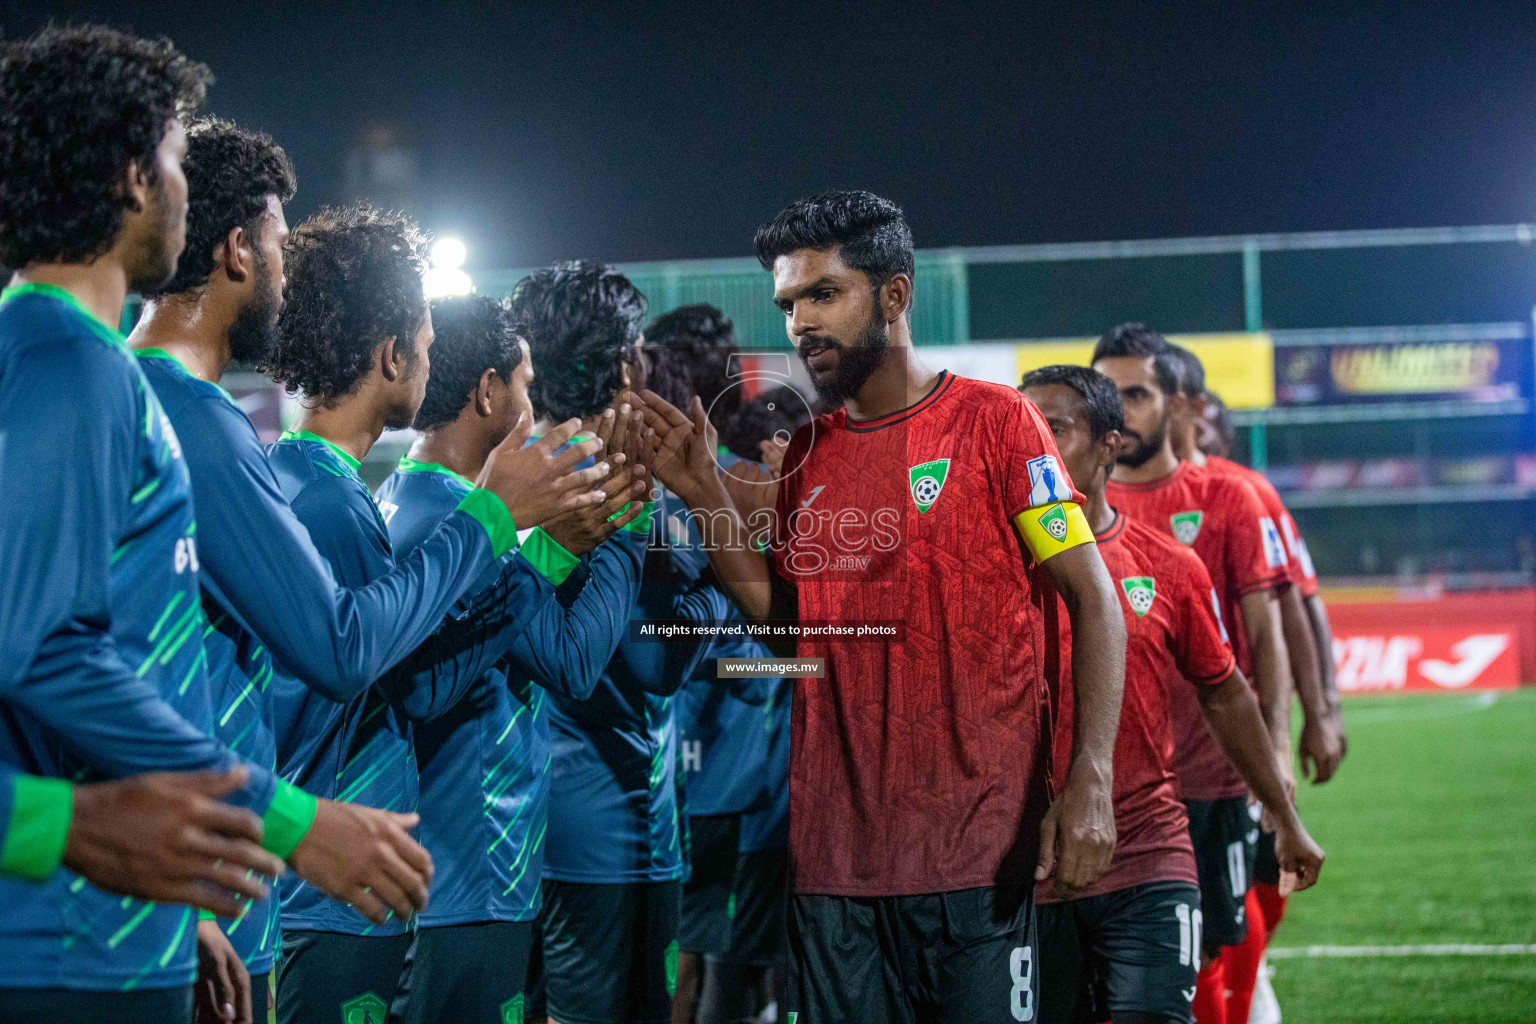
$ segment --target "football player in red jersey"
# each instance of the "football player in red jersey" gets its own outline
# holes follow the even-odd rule
[[[1348,740],[1335,673],[1331,627],[1325,605],[1321,598],[1316,569],[1306,543],[1287,511],[1281,523],[1281,529],[1289,552],[1301,569],[1302,579],[1300,587],[1316,646],[1322,687],[1340,745],[1340,761],[1348,755]],[[1230,412],[1219,395],[1207,389],[1204,394],[1201,417],[1194,422],[1195,436],[1191,450],[1202,453],[1209,458],[1230,461],[1234,437],[1234,426]]]
[[[822,399],[838,409],[801,429],[786,449],[774,506],[739,515],[713,464],[715,439],[697,401],[689,419],[648,394],[645,400],[665,450],[683,453],[673,466],[658,452],[656,474],[699,515],[718,574],[749,618],[792,620],[801,631],[826,624],[834,633],[797,636],[798,657],[821,659],[825,676],[799,680],[792,710],[791,796],[791,1020],[814,1024],[950,1021],[982,1024],[1036,1019],[1035,882],[1048,877],[1063,896],[1090,885],[1108,865],[1113,846],[1111,761],[1124,667],[1124,626],[1110,580],[1044,421],[1016,390],[928,370],[917,357],[909,330],[913,261],[911,234],[897,206],[868,192],[837,192],[794,203],[757,232],[757,254],[770,270],[789,336]],[[1054,774],[1046,716],[1059,661],[1058,592],[1072,621],[1076,717],[1073,756],[1064,777]],[[873,626],[894,632],[860,638],[839,632]]]
[[[1100,373],[1081,366],[1054,366],[1026,373],[1021,388],[1048,422],[1065,467],[1086,498],[1083,508],[1111,576],[1118,582],[1127,632],[1127,664],[1122,715],[1114,753],[1117,847],[1108,872],[1068,902],[1053,902],[1045,889],[1038,890],[1041,951],[1041,1020],[1111,1020],[1116,1024],[1189,1022],[1199,963],[1202,914],[1186,813],[1175,792],[1167,686],[1193,687],[1211,732],[1252,789],[1281,819],[1280,854],[1304,887],[1315,882],[1323,857],[1288,801],[1273,760],[1264,721],[1224,637],[1209,576],[1197,555],[1159,531],[1110,508],[1103,491],[1120,449],[1124,415],[1115,385]],[[1070,754],[1071,719],[1070,690],[1065,690],[1055,723],[1058,760]]]
[[[1319,658],[1320,652],[1305,603],[1306,592],[1317,593],[1315,572],[1308,573],[1301,556],[1303,550],[1289,513],[1270,480],[1262,473],[1218,455],[1203,452],[1197,445],[1198,424],[1204,421],[1207,398],[1204,368],[1197,355],[1180,346],[1169,344],[1180,365],[1180,391],[1184,401],[1170,407],[1170,433],[1176,457],[1217,473],[1239,477],[1251,486],[1266,510],[1264,531],[1278,533],[1284,543],[1291,586],[1282,590],[1279,597],[1282,622],[1295,688],[1302,708],[1304,725],[1297,747],[1303,773],[1318,784],[1327,782],[1336,771],[1342,756],[1340,741],[1323,686]]]
[[[1203,452],[1198,442],[1206,416],[1209,397],[1203,364],[1195,354],[1177,344],[1169,346],[1180,363],[1180,390],[1185,400],[1173,411],[1171,429],[1174,449],[1179,458],[1247,481],[1261,500],[1286,544],[1292,585],[1280,595],[1282,622],[1304,721],[1297,751],[1303,774],[1311,777],[1314,784],[1325,783],[1334,775],[1343,756],[1342,720],[1336,699],[1328,701],[1327,688],[1332,682],[1331,630],[1325,659],[1308,603],[1321,607],[1314,567],[1290,515],[1268,476],[1219,455]],[[1244,942],[1225,948],[1221,957],[1227,992],[1228,1021],[1247,1022],[1266,946],[1284,914],[1287,897],[1281,893],[1281,869],[1274,854],[1274,834],[1266,830],[1259,837],[1255,861],[1254,884],[1246,899],[1247,927]]]
[[[1117,384],[1124,405],[1127,441],[1106,491],[1112,504],[1134,518],[1168,532],[1199,554],[1214,582],[1225,620],[1234,624],[1232,639],[1240,669],[1254,682],[1268,728],[1277,765],[1288,792],[1295,793],[1290,750],[1290,670],[1277,593],[1289,585],[1285,544],[1248,483],[1179,460],[1173,451],[1170,427],[1172,409],[1185,401],[1179,389],[1180,365],[1165,338],[1140,324],[1124,324],[1099,339],[1092,364]],[[1201,883],[1207,965],[1201,971],[1195,1014],[1206,1022],[1225,1006],[1225,979],[1221,976],[1220,949],[1242,943],[1247,933],[1246,894],[1251,885],[1259,831],[1248,814],[1247,788],[1204,725],[1196,701],[1180,687],[1170,691],[1176,742],[1175,771],[1187,809]]]

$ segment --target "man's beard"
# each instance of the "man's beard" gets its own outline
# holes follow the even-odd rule
[[[857,393],[882,363],[889,344],[889,329],[877,305],[858,345],[849,346],[829,336],[815,335],[802,339],[802,348],[809,345],[828,346],[838,351],[837,365],[831,376],[822,382],[811,375],[812,384],[822,402],[832,407],[840,406]]]
[[[133,254],[132,263],[126,267],[129,290],[138,292],[153,291],[168,283],[175,273],[180,252],[170,252],[170,242],[178,212],[171,206],[162,176],[157,182],[150,195],[146,232]]]
[[[240,363],[255,365],[262,363],[274,352],[278,338],[277,328],[281,297],[277,289],[272,286],[266,257],[259,248],[254,249],[253,268],[256,283],[252,300],[239,310],[228,332],[228,342],[231,358]]]
[[[383,426],[389,430],[402,430],[412,427],[419,408],[412,408],[408,406],[396,406],[387,414]]]
[[[1143,438],[1134,434],[1128,434],[1127,437],[1135,437],[1137,441],[1136,446],[1128,451],[1122,452],[1117,458],[1117,463],[1134,468],[1140,468],[1163,448],[1167,440],[1169,425],[1169,418],[1167,413],[1149,438]]]

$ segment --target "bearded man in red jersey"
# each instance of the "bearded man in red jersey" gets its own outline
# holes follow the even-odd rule
[[[687,418],[653,395],[642,396],[666,452],[681,452],[673,464],[658,454],[655,474],[697,514],[717,574],[748,617],[835,631],[795,637],[797,657],[822,659],[824,676],[799,679],[792,708],[790,941],[792,974],[789,1021],[801,1024],[1031,1021],[1037,1014],[1034,882],[1048,877],[1066,895],[1089,884],[1107,867],[1113,847],[1111,762],[1124,664],[1124,627],[1112,586],[1048,429],[1031,404],[1012,389],[927,369],[915,353],[909,324],[914,263],[910,230],[896,205],[866,192],[834,192],[792,204],[759,230],[756,244],[792,341],[822,401],[837,410],[801,428],[784,453],[782,480],[765,482],[760,500],[734,503],[713,461],[716,440],[698,401]],[[1047,701],[1062,666],[1057,609],[1064,603],[1074,632],[1072,675],[1078,712],[1073,755],[1063,777],[1053,773]],[[836,631],[879,624],[895,634],[861,638]]]
[[[1130,518],[1105,499],[1105,483],[1120,451],[1123,411],[1115,384],[1098,372],[1081,366],[1053,366],[1026,373],[1021,388],[1048,422],[1068,473],[1086,498],[1083,508],[1109,572],[1117,582],[1127,629],[1127,662],[1121,720],[1114,754],[1117,845],[1110,869],[1100,879],[1065,902],[1040,889],[1041,1019],[1064,1022],[1113,1020],[1113,1024],[1189,1024],[1200,958],[1203,917],[1186,812],[1176,792],[1168,687],[1192,688],[1212,735],[1248,785],[1280,821],[1276,850],[1303,887],[1315,881],[1324,857],[1297,817],[1275,768],[1263,719],[1228,645],[1215,592],[1203,563],[1193,552],[1159,530]],[[1070,688],[1064,688],[1055,723],[1058,760],[1069,754],[1073,715]]]
[[[1139,324],[1122,324],[1102,337],[1094,349],[1093,366],[1115,382],[1123,401],[1127,440],[1106,490],[1111,503],[1134,518],[1166,532],[1200,556],[1213,580],[1240,668],[1253,681],[1269,731],[1277,767],[1289,792],[1295,793],[1290,748],[1291,671],[1280,611],[1280,594],[1290,587],[1284,544],[1256,494],[1245,481],[1179,460],[1173,451],[1170,423],[1185,401],[1180,389],[1180,364],[1165,337]],[[1226,984],[1220,961],[1221,949],[1243,943],[1247,933],[1246,895],[1252,883],[1260,829],[1249,815],[1248,788],[1209,732],[1193,696],[1176,687],[1170,693],[1175,735],[1175,772],[1188,813],[1201,884],[1206,964],[1201,973],[1195,1013],[1205,1023],[1224,1024]]]

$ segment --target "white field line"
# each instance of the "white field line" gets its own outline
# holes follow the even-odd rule
[[[1536,944],[1423,944],[1425,945],[1353,946],[1319,945],[1291,947],[1269,947],[1265,954],[1272,959],[1382,957],[1435,956],[1475,956],[1536,955]]]
[[[1440,718],[1478,712],[1492,707],[1499,702],[1501,692],[1485,691],[1480,693],[1459,695],[1460,699],[1442,702],[1434,701],[1407,707],[1378,706],[1351,711],[1345,703],[1345,725],[1368,725]]]

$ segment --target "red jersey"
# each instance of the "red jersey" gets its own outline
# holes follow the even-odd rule
[[[1127,653],[1122,710],[1114,750],[1113,800],[1117,838],[1113,859],[1104,875],[1073,898],[1093,896],[1147,883],[1169,881],[1198,882],[1185,809],[1179,799],[1172,765],[1174,742],[1169,706],[1169,689],[1220,684],[1230,677],[1236,664],[1218,617],[1215,589],[1202,562],[1191,551],[1149,527],[1118,513],[1112,527],[1095,539],[1119,594],[1127,632]],[[1056,775],[1064,776],[1070,764],[1074,722],[1071,686],[1062,687],[1053,731]],[[1049,880],[1037,889],[1037,899],[1048,902]],[[1070,675],[1070,660],[1064,658],[1063,677]],[[1060,618],[1064,632],[1069,629],[1064,613]]]
[[[875,421],[850,421],[844,408],[802,427],[786,450],[772,547],[775,571],[797,590],[798,619],[850,623],[901,619],[905,642],[800,638],[798,657],[825,659],[826,678],[800,680],[793,705],[790,777],[792,891],[854,896],[909,895],[1030,881],[1036,860],[1040,820],[1051,798],[1047,681],[1058,669],[1057,597],[1029,561],[1056,553],[1022,541],[1014,522],[1063,549],[1093,540],[1046,424],[1030,402],[1011,388],[943,374],[924,400]]]
[[[1194,550],[1206,567],[1220,598],[1223,624],[1235,624],[1230,637],[1240,667],[1251,677],[1252,662],[1238,613],[1239,600],[1248,593],[1280,587],[1288,583],[1284,550],[1266,542],[1262,524],[1267,515],[1257,496],[1247,482],[1182,461],[1174,471],[1160,480],[1136,485],[1110,481],[1105,493],[1111,505],[1142,523],[1167,533]],[[1207,729],[1192,689],[1175,685],[1169,692],[1175,743],[1174,767],[1182,800],[1213,800],[1242,795],[1247,789]]]
[[[1269,517],[1264,524],[1266,545],[1271,543],[1271,534],[1275,538],[1274,543],[1283,543],[1283,550],[1287,553],[1288,571],[1291,581],[1306,597],[1318,593],[1316,574],[1310,555],[1276,489],[1266,475],[1254,469],[1220,457],[1207,456],[1206,467],[1217,473],[1236,476],[1248,482],[1266,509]]]

